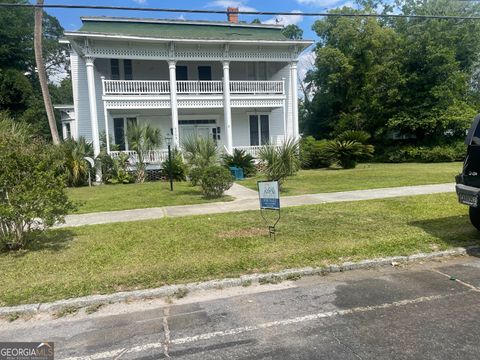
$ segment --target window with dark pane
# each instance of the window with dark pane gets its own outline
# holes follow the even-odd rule
[[[176,66],[176,80],[179,81],[187,81],[188,79],[188,67],[186,66]]]
[[[267,115],[260,115],[260,120],[261,140],[261,145],[265,145],[269,144],[270,140],[269,125],[269,116]]]
[[[258,146],[259,144],[259,132],[258,115],[250,115],[249,119],[250,127],[250,145],[253,146]]]
[[[124,61],[124,74],[125,80],[132,80],[133,78],[133,72],[132,61],[128,59],[127,59],[125,60]]]
[[[114,80],[119,80],[120,78],[120,69],[119,60],[117,59],[112,59],[110,60],[111,70],[111,79]]]
[[[118,145],[119,150],[121,151],[125,150],[125,138],[124,119],[122,118],[115,118],[113,119],[114,123],[114,141],[116,145]]]

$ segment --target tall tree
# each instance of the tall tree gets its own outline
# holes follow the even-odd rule
[[[303,38],[303,30],[296,25],[294,24],[289,24],[291,25],[287,25],[282,31],[283,35],[288,38],[294,40],[299,40]]]
[[[34,45],[35,57],[38,75],[42,93],[45,108],[51,133],[53,144],[58,145],[60,144],[60,138],[58,132],[54,111],[48,87],[48,80],[43,57],[42,39],[43,35],[42,29],[43,17],[43,8],[39,6],[44,5],[44,0],[37,0],[37,6],[35,9]]]
[[[327,137],[349,129],[357,129],[369,131],[376,141],[384,141],[392,132],[415,136],[418,142],[424,143],[443,141],[449,137],[461,137],[476,111],[480,87],[475,76],[480,53],[479,22],[469,21],[430,19],[382,19],[353,17],[331,17],[316,21],[313,27],[320,39],[316,48],[316,68],[309,77],[313,82],[316,93],[312,102],[311,113],[304,125],[307,134],[312,134],[318,137]],[[399,0],[395,2],[400,12],[409,15],[436,14],[473,16],[479,14],[478,5],[462,4],[445,0]],[[332,12],[349,13],[353,15],[378,11],[378,7],[390,3],[377,0],[359,1],[363,6],[361,10],[348,8],[337,9]]]

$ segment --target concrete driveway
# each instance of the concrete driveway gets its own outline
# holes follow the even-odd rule
[[[422,264],[334,274],[323,277],[307,277],[297,281],[288,281],[273,285],[261,285],[191,294],[170,304],[161,300],[156,300],[106,306],[90,316],[83,313],[55,320],[44,314],[26,321],[0,322],[0,340],[5,341],[55,341],[56,359],[160,359],[168,357],[182,359],[474,359],[480,358],[480,259],[473,257],[462,257]]]

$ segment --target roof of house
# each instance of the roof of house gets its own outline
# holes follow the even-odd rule
[[[282,32],[282,26],[276,25],[254,24],[237,24],[226,22],[192,21],[180,20],[142,19],[132,18],[97,17],[82,17],[83,26],[77,31],[68,33],[71,35],[96,34],[119,36],[129,36],[168,39],[210,40],[257,41],[292,42],[292,40],[284,36]]]

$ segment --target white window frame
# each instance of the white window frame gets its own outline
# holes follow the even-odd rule
[[[271,117],[271,112],[247,112],[248,130],[248,140],[250,144],[250,136],[251,132],[250,125],[250,116],[254,115],[258,116],[257,123],[258,121],[258,130],[259,128],[258,135],[258,140],[259,146],[268,145],[266,144],[262,144],[261,139],[261,124],[260,115],[264,115],[268,116],[268,124],[269,138],[268,142],[270,143],[272,138],[271,133],[271,121],[272,115]],[[253,145],[248,145],[251,146]]]
[[[111,126],[113,138],[113,143],[114,145],[118,145],[115,140],[115,136],[114,119],[118,119],[123,118],[124,133],[125,151],[130,151],[128,142],[127,129],[127,119],[134,118],[136,119],[137,125],[139,120],[139,115],[137,114],[129,114],[127,115],[124,114],[120,115],[110,115],[111,122],[112,128]]]

